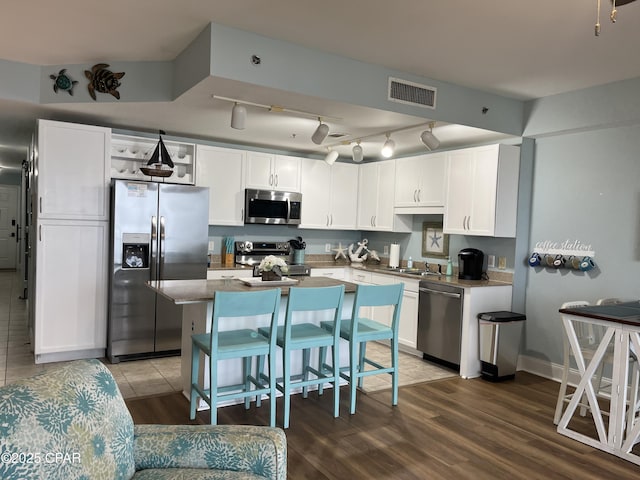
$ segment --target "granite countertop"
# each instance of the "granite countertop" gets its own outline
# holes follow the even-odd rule
[[[375,264],[371,263],[363,264],[355,264],[344,261],[334,261],[332,256],[327,256],[317,255],[315,260],[313,256],[307,255],[308,260],[304,264],[312,268],[343,268],[348,267],[358,270],[395,276],[408,279],[422,280],[440,283],[445,283],[457,286],[466,287],[479,287],[512,285],[512,275],[510,272],[488,271],[490,279],[486,280],[466,280],[458,279],[456,270],[452,276],[430,274],[423,276],[415,274],[401,272],[400,269],[390,269],[386,263]],[[211,270],[235,270],[252,269],[252,267],[240,265],[225,266],[220,263],[212,263],[209,268]],[[419,267],[413,270],[423,270],[425,265],[420,262],[415,262]]]
[[[158,293],[178,304],[207,302],[212,300],[216,291],[223,291],[244,292],[267,288],[275,288],[266,282],[264,286],[248,286],[239,279],[227,280],[217,280],[195,279],[193,280],[176,280],[150,281],[146,284]],[[324,287],[340,285],[345,285],[345,293],[352,293],[356,291],[357,285],[350,282],[324,277],[296,277],[297,282],[293,287]],[[281,290],[282,295],[288,295],[289,286],[278,286]]]

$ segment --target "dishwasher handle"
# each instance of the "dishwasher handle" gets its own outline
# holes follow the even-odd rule
[[[461,294],[459,293],[446,292],[437,290],[435,290],[423,287],[420,287],[418,291],[433,294],[440,295],[452,298],[457,298],[457,299],[461,298]]]

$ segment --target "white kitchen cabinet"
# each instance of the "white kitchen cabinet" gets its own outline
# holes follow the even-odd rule
[[[36,233],[36,291],[31,308],[35,308],[34,349],[36,363],[42,363],[80,358],[103,358],[106,347],[107,321],[107,298],[108,222],[41,220]]]
[[[209,187],[209,225],[244,225],[244,184],[245,152],[241,150],[223,148],[201,145],[196,146],[196,186]]]
[[[478,315],[485,312],[500,311],[511,311],[512,285],[503,286],[471,287],[464,287],[460,368],[460,376],[464,378],[472,378],[481,376],[481,364],[479,350],[479,328]]]
[[[400,314],[400,321],[398,335],[398,340],[401,345],[415,349],[417,340],[418,300],[418,294],[419,280],[414,280],[402,278],[392,275],[378,274],[374,273],[371,277],[371,282],[376,285],[385,285],[403,283],[404,288]],[[382,307],[373,314],[375,319],[389,325],[391,321],[392,309],[388,307]]]
[[[443,152],[412,157],[400,158],[396,160],[395,197],[395,213],[422,214],[441,214],[444,210],[446,178],[445,176],[447,155]]]
[[[141,167],[146,167],[158,143],[158,137],[148,137],[114,134],[111,139],[111,165],[110,172],[111,178],[136,180],[141,181],[160,181],[164,183],[187,184],[193,185],[195,180],[195,144],[162,139],[174,165],[173,174],[168,177],[151,177],[141,171]]]
[[[492,145],[452,151],[448,153],[447,166],[447,185],[443,227],[444,233],[470,235],[502,237],[515,237],[519,172],[519,147],[507,145]]]
[[[358,199],[357,190],[354,185],[358,177],[358,165],[345,163],[336,163],[330,166],[323,161],[311,159],[301,159],[301,191],[303,195],[303,203],[301,228],[317,228],[339,230],[355,230],[357,213],[356,207]]]
[[[111,130],[107,128],[46,120],[37,120],[37,141],[36,169],[37,175],[37,214],[39,218],[62,219],[108,220],[109,216],[110,148]]]
[[[227,269],[215,270],[209,269],[207,272],[207,279],[214,279],[218,280],[230,277],[237,278],[249,278],[253,277],[253,270],[250,268],[243,269]]]
[[[344,267],[339,267],[331,268],[333,267],[325,268],[319,268],[313,267],[310,271],[310,276],[323,276],[341,280],[345,279],[347,275]]]
[[[247,151],[245,184],[247,188],[300,192],[300,158],[266,153]]]
[[[398,215],[394,214],[395,161],[388,160],[359,165],[357,225],[359,230],[406,232],[410,232],[412,225],[412,217],[408,215]]]

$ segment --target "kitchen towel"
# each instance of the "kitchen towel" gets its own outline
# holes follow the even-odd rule
[[[399,266],[399,257],[400,255],[399,244],[391,244],[390,246],[389,267],[395,268]]]

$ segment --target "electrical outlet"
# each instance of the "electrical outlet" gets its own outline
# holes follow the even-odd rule
[[[488,261],[487,266],[490,268],[494,268],[495,266],[495,255],[488,255]]]
[[[209,252],[213,252],[214,250],[214,242],[213,240],[209,240],[208,245]]]
[[[384,245],[383,250],[383,254],[385,255],[389,255],[389,247],[388,245]]]
[[[499,257],[498,262],[498,268],[502,270],[506,269],[506,261],[507,263],[506,257]]]
[[[326,243],[325,246],[325,253],[330,253],[331,251],[331,245],[330,243]]]

